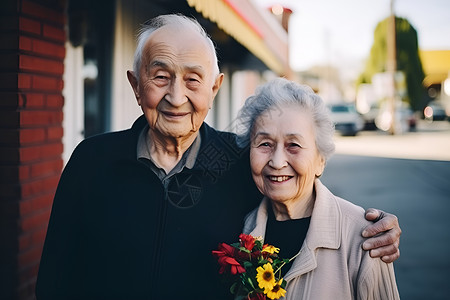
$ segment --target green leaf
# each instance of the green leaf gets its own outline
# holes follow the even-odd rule
[[[235,282],[235,284],[234,282],[230,288],[230,290],[231,294],[235,294],[237,286],[237,282]]]
[[[244,247],[240,247],[239,250],[243,252],[250,253],[251,253],[248,249]]]
[[[253,290],[254,288],[255,290],[255,286],[251,278],[247,278],[248,282]]]

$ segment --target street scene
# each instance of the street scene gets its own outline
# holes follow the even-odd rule
[[[448,253],[450,242],[448,212],[450,208],[450,122],[420,122],[416,131],[394,136],[378,132],[361,132],[357,137],[336,137],[337,154],[329,161],[322,180],[332,192],[366,209],[372,207],[378,208],[397,215],[402,231],[400,242],[400,257],[394,264],[399,292],[402,299],[431,299],[436,300],[447,299],[450,292],[448,281],[450,273],[450,260]]]
[[[3,0],[0,5],[0,217],[0,299],[23,300],[58,299],[223,299],[230,290],[221,293],[214,276],[218,267],[211,254],[219,242],[230,242],[230,236],[242,230],[241,221],[256,204],[246,200],[261,197],[249,172],[247,150],[234,142],[239,112],[269,84],[281,89],[258,104],[270,104],[258,114],[277,108],[288,116],[266,120],[275,127],[285,126],[288,137],[299,131],[301,137],[310,136],[311,145],[323,143],[319,128],[324,119],[328,142],[334,137],[337,150],[327,165],[321,181],[335,194],[365,208],[378,208],[398,217],[401,229],[400,258],[393,263],[401,299],[450,299],[449,223],[450,195],[450,0],[340,0],[94,0]],[[313,299],[352,299],[354,295],[338,295],[337,290],[354,291],[346,277],[326,273],[324,278],[337,279],[334,285],[314,279],[316,296],[293,283],[286,294],[301,292]],[[298,205],[287,218],[294,223],[308,215],[301,208],[313,205],[313,185],[303,181],[293,201],[266,195],[269,200]],[[285,93],[298,100],[319,96],[331,112],[331,121],[302,106],[289,111],[280,103],[289,98]],[[313,178],[321,173],[302,174],[303,157],[282,165],[290,171],[266,176],[280,189],[294,177]],[[378,298],[397,300],[391,265],[387,267],[390,280],[371,285],[375,289],[388,291]],[[279,291],[272,299],[283,298],[280,282],[258,291],[245,291],[247,300]],[[293,258],[304,256],[289,244],[291,230],[274,229],[273,236],[285,239]],[[259,154],[265,160],[258,168],[271,170],[274,160]],[[320,151],[310,151],[328,158],[329,152],[319,145]],[[394,217],[384,219],[398,233]],[[359,243],[349,242],[352,249],[361,254]],[[302,148],[303,141],[285,145]],[[178,276],[178,272],[189,269],[189,276]],[[254,130],[250,122],[241,127]]]

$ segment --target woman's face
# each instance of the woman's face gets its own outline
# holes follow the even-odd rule
[[[312,117],[309,111],[296,105],[280,106],[279,109],[267,111],[257,118],[251,136],[250,160],[253,178],[259,190],[270,199],[285,205],[311,197],[315,176],[322,174],[325,164],[317,149],[315,141],[315,131]]]

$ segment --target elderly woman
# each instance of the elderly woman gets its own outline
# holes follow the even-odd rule
[[[240,125],[246,130],[240,135],[241,143],[250,145],[250,161],[253,179],[264,197],[259,206],[246,217],[243,233],[255,236],[263,236],[264,242],[281,248],[279,255],[284,258],[295,257],[290,264],[284,267],[286,284],[286,299],[399,299],[395,278],[393,265],[385,263],[377,258],[371,258],[368,251],[362,249],[363,238],[360,234],[369,223],[364,217],[364,209],[332,194],[319,179],[323,172],[327,161],[334,152],[333,134],[334,127],[324,102],[309,88],[280,78],[269,82],[258,89],[255,95],[248,98],[239,115]]]

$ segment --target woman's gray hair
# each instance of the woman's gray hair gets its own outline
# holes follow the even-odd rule
[[[139,80],[139,70],[140,70],[143,52],[146,42],[154,31],[165,26],[172,25],[178,26],[184,30],[188,28],[198,32],[204,37],[211,49],[214,61],[213,62],[214,79],[219,74],[219,70],[216,49],[212,40],[210,37],[196,19],[179,14],[168,14],[166,15],[161,15],[151,19],[142,25],[137,35],[137,44],[134,56],[133,69],[135,77]]]
[[[315,130],[316,145],[321,156],[327,161],[334,153],[335,147],[333,139],[334,135],[334,123],[332,122],[329,110],[322,99],[308,86],[296,83],[283,78],[277,78],[258,87],[254,95],[250,96],[245,102],[238,115],[236,131],[238,135],[238,142],[241,147],[247,147],[250,143],[251,135],[256,121],[260,115],[269,110],[273,110],[273,114],[280,113],[279,108],[286,105],[297,105],[301,108],[308,110],[312,114]]]

